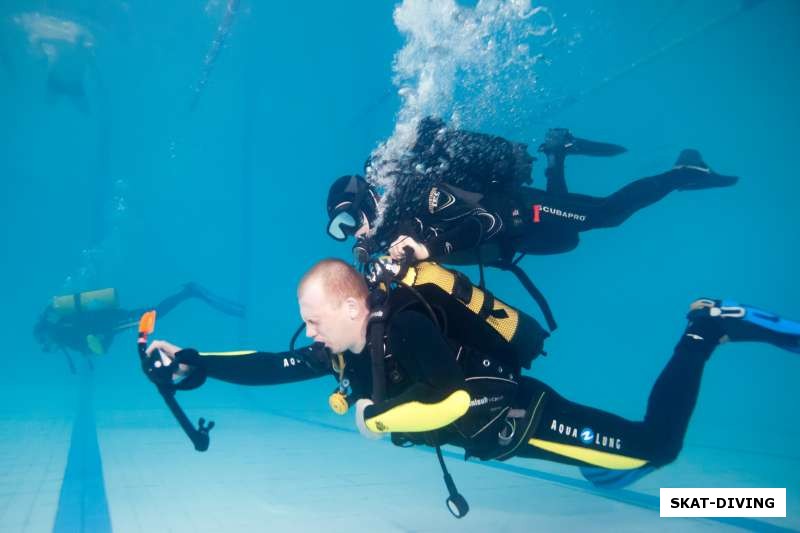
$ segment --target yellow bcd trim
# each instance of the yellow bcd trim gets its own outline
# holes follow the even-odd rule
[[[564,456],[579,460],[596,466],[616,470],[628,470],[638,468],[648,463],[644,460],[578,446],[562,444],[533,438],[528,441],[530,445]]]
[[[415,287],[427,285],[434,285],[447,294],[452,296],[455,287],[456,277],[454,273],[434,262],[424,261],[408,269],[405,276],[400,282],[406,286]],[[493,311],[504,311],[506,315],[503,319],[489,315],[485,320],[489,326],[496,330],[507,342],[511,342],[515,335],[519,324],[519,314],[516,309],[495,298],[493,304]],[[486,296],[485,292],[473,285],[469,302],[463,304],[473,313],[478,315],[483,306]]]
[[[251,355],[258,352],[251,350],[246,350],[244,351],[217,352],[199,352],[198,354],[201,356],[240,356]]]
[[[457,390],[440,402],[433,404],[427,404],[415,401],[409,402],[395,407],[365,421],[367,426],[371,431],[379,433],[396,432],[420,432],[429,431],[443,427],[453,422],[465,414],[469,408],[470,398],[468,393],[463,390]]]

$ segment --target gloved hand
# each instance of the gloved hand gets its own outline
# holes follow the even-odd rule
[[[430,253],[427,247],[423,244],[419,242],[412,237],[405,235],[400,235],[394,240],[389,249],[389,253],[392,259],[396,261],[399,261],[403,259],[415,259],[419,261],[424,261],[430,257]],[[410,249],[413,253],[413,257],[408,258],[406,248]]]
[[[356,401],[355,420],[359,432],[365,437],[371,440],[377,440],[382,438],[386,434],[382,433],[378,433],[374,432],[367,427],[364,416],[364,410],[375,403],[368,399],[360,399]]]
[[[196,351],[189,349],[185,350],[164,340],[156,340],[151,343],[146,350],[148,358],[143,364],[145,372],[149,379],[158,385],[170,385],[180,389],[187,389],[199,387],[205,381],[205,373],[200,371],[193,365],[182,362],[197,355]]]

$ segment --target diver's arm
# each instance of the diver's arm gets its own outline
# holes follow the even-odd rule
[[[502,230],[503,226],[500,216],[487,210],[479,202],[483,196],[447,185],[433,188],[429,194],[428,211],[419,219],[424,233],[423,243],[428,250],[431,259],[439,259],[451,253],[472,249],[484,243]]]
[[[374,433],[384,433],[397,432],[404,433],[432,431],[449,425],[465,414],[469,408],[470,398],[468,393],[463,389],[457,389],[437,400],[424,401],[413,398],[417,396],[428,395],[430,391],[422,387],[412,387],[408,392],[389,401],[369,405],[363,410],[364,423],[369,430]]]
[[[176,361],[193,367],[207,377],[231,383],[245,385],[271,385],[296,382],[315,378],[330,374],[325,365],[327,359],[324,346],[318,344],[314,344],[291,352],[274,353],[251,351],[223,352],[201,352],[191,349],[182,350],[176,354]]]
[[[429,318],[415,311],[400,312],[392,319],[388,337],[392,354],[414,383],[401,394],[365,408],[363,413],[365,426],[373,432],[418,432],[429,431],[446,426],[462,416],[469,407],[470,398],[464,387],[463,375],[450,347],[438,329]]]
[[[483,219],[478,215],[469,215],[457,220],[456,225],[446,230],[433,226],[428,230],[432,236],[423,243],[427,249],[431,260],[439,260],[452,253],[475,248],[486,240],[487,231],[492,225],[489,220]]]
[[[147,347],[146,354],[154,369],[161,369],[151,373],[160,375],[160,379],[169,379],[177,389],[186,390],[196,388],[202,385],[207,377],[238,384],[249,385],[265,385],[295,382],[326,375],[330,371],[328,353],[322,345],[316,344],[292,352],[272,353],[251,351],[229,352],[199,352],[191,348],[185,349],[163,340],[155,340]]]

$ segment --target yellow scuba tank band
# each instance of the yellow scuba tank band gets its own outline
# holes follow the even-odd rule
[[[450,424],[465,414],[469,408],[470,398],[467,392],[459,389],[440,402],[432,404],[426,404],[416,401],[409,402],[392,408],[387,411],[373,417],[366,419],[366,426],[372,431],[377,433],[398,432],[421,432],[434,430]]]
[[[570,445],[557,443],[540,439],[532,438],[527,442],[532,446],[563,456],[569,457],[596,466],[614,470],[626,470],[635,469],[647,464],[648,461],[616,454],[595,450],[580,446]]]
[[[117,308],[118,304],[116,292],[114,288],[108,288],[67,295],[57,296],[53,297],[52,304],[53,309],[62,316],[70,315],[80,311],[95,311],[104,309]]]

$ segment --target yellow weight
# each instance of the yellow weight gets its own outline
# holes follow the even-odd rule
[[[338,391],[337,391],[329,396],[329,404],[332,410],[337,414],[342,415],[346,414],[349,408],[349,405],[345,396],[345,395]]]

